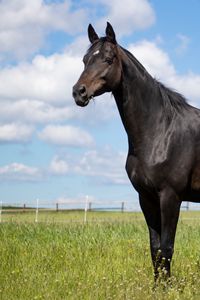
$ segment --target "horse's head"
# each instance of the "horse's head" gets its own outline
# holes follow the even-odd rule
[[[84,70],[81,75],[78,81],[73,88],[73,96],[75,100],[77,105],[82,106],[86,106],[91,98],[102,94],[106,92],[110,92],[114,90],[118,86],[121,79],[121,63],[119,57],[117,44],[114,31],[111,25],[107,22],[106,32],[106,36],[102,38],[99,38],[91,24],[89,25],[88,30],[88,36],[91,43],[91,46],[86,54],[83,59],[84,65]]]

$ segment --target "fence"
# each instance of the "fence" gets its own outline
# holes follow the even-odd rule
[[[7,204],[7,203],[0,202],[0,222],[2,222],[6,214],[12,215],[19,213],[30,213],[34,214],[34,221],[37,223],[39,219],[39,215],[43,212],[52,212],[75,211],[80,211],[84,212],[83,221],[87,222],[87,212],[113,211],[117,211],[123,213],[126,209],[125,202],[117,201],[107,202],[97,201],[91,200],[87,195],[84,199],[76,201],[64,200],[48,203],[47,201],[43,202],[38,199],[33,203],[29,202],[29,204],[25,203],[11,203]]]
[[[100,201],[92,200],[87,195],[84,199],[75,201],[66,200],[56,201],[51,203],[47,201],[43,202],[37,198],[34,203],[29,202],[29,204],[25,203],[14,203],[10,204],[4,203],[0,200],[0,222],[4,221],[6,215],[14,215],[18,213],[32,213],[32,222],[34,217],[36,224],[39,220],[39,215],[43,212],[52,212],[75,211],[79,211],[83,212],[82,216],[82,221],[87,222],[88,212],[99,212],[112,211],[124,213],[124,212],[137,211],[141,211],[138,205],[134,208],[130,209],[130,201]],[[195,204],[195,206],[188,202],[184,202],[181,207],[182,210],[200,210],[200,204]]]

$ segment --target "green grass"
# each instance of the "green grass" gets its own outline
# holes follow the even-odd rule
[[[0,300],[49,299],[55,300],[64,299],[84,300],[111,299],[115,300],[127,299],[200,299],[200,212],[182,212],[177,232],[175,252],[172,264],[172,279],[169,287],[162,285],[154,289],[152,265],[150,259],[148,234],[146,225],[141,213],[88,213],[88,224],[83,223],[83,212],[52,212],[39,214],[39,222],[34,224],[34,213],[19,213],[3,214],[2,218],[4,222],[0,224]]]
[[[83,223],[85,214],[84,211],[72,211],[74,210],[68,211],[66,210],[57,212],[54,210],[51,211],[39,210],[38,219],[39,223],[43,222],[48,223]],[[144,221],[143,214],[139,212],[134,214],[129,212],[120,213],[118,212],[105,212],[99,211],[97,212],[93,211],[87,213],[87,220],[90,224],[90,222],[123,222],[127,222],[135,220],[139,220]],[[35,222],[36,215],[35,210],[29,210],[24,212],[23,210],[14,210],[16,211],[8,210],[4,210],[2,214],[2,221],[5,222],[31,222],[31,223]]]

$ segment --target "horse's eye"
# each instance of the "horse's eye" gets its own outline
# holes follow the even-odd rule
[[[113,59],[108,57],[108,58],[105,59],[106,63],[108,63],[110,66],[113,62]]]

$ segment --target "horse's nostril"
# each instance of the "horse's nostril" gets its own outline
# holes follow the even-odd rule
[[[81,95],[83,95],[81,96],[86,95],[86,87],[83,85],[81,85],[79,89],[80,96]]]

